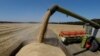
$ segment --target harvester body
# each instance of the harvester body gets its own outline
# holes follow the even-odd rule
[[[96,29],[92,27],[88,24],[86,24],[84,28],[86,29],[86,36],[83,38],[81,47],[89,49],[94,52],[95,51],[97,51],[99,49],[100,45],[100,36],[99,38],[100,34],[99,31],[100,33],[100,29]]]

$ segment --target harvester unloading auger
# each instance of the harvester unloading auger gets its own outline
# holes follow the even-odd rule
[[[90,26],[94,27],[95,29],[99,29],[100,28],[100,25],[92,21],[87,19],[88,18],[82,17],[83,16],[78,15],[57,5],[54,5],[54,6],[48,9],[48,11],[46,12],[46,14],[44,15],[43,19],[44,21],[42,23],[41,29],[38,36],[38,43],[43,44],[44,37],[48,26],[48,22],[49,22],[50,16],[52,16],[57,11],[72,17],[71,16],[75,18],[78,19],[86,23],[89,23]],[[72,56],[70,54],[68,54],[67,49],[65,48],[65,45],[63,45],[61,41],[59,41],[60,42],[61,48],[64,52],[66,54],[66,56]],[[20,52],[24,52],[24,50],[23,49],[25,49],[24,47],[18,54],[18,56],[27,56],[28,53],[27,54],[25,53],[26,55],[21,55],[21,53]],[[50,54],[50,56],[53,56],[53,55],[51,55],[52,54],[51,52],[49,52],[50,48],[48,47],[48,51],[47,52],[49,52],[49,54],[47,55],[46,56],[49,56],[49,54]],[[59,50],[58,53],[55,53],[55,54],[59,54],[59,56],[61,55],[61,56],[64,56],[64,55],[61,55],[61,53],[59,53]],[[91,42],[92,43],[93,40],[94,40],[94,37],[92,37],[93,39],[90,40]],[[45,56],[44,54],[46,54],[46,53],[41,54],[40,56]],[[57,52],[57,50],[51,50]],[[47,46],[45,46],[46,48]],[[35,52],[36,50],[35,51],[33,50]],[[27,49],[27,47],[26,48]],[[28,51],[26,50],[26,51]],[[37,54],[39,56],[38,54]],[[59,38],[58,38],[59,39]],[[47,45],[47,44],[46,44]],[[43,47],[43,46],[42,47]],[[32,48],[32,47],[31,47]],[[53,47],[52,47],[53,48]],[[40,49],[40,48],[39,49]],[[45,50],[45,49],[44,49]],[[35,53],[36,54],[36,53]],[[50,53],[51,53],[51,54]],[[54,54],[54,53],[53,53]],[[33,54],[34,55],[34,54]],[[29,55],[28,56],[29,56]],[[31,55],[30,56],[31,56]]]

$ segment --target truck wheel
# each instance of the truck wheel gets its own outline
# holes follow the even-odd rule
[[[93,40],[92,45],[89,49],[90,51],[95,52],[99,49],[99,45],[97,41],[95,40]]]
[[[63,37],[62,36],[61,40],[64,45],[68,45],[68,39]]]

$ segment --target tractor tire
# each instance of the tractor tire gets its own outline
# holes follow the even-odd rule
[[[66,37],[64,41],[61,42],[65,45],[68,45],[69,43]]]
[[[92,45],[89,49],[90,51],[95,52],[99,49],[99,45],[97,41],[95,40],[93,40]]]

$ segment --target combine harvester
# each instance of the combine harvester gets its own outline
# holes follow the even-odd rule
[[[64,45],[65,44],[66,45],[74,43],[81,43],[81,47],[84,48],[91,50],[93,52],[97,51],[98,49],[99,51],[100,44],[100,40],[99,36],[100,36],[98,32],[99,30],[100,32],[100,30],[96,29],[95,29],[92,27],[87,23],[88,24],[84,25],[85,30],[69,31],[62,31],[59,33],[59,37],[60,37]]]
[[[88,19],[78,15],[68,10],[65,10],[64,8],[57,6],[59,5],[55,5],[49,9],[48,10],[43,18],[44,21],[41,23],[43,23],[41,27],[41,30],[37,38],[38,38],[37,42],[36,43],[32,43],[25,46],[18,52],[16,56],[74,56],[70,54],[66,48],[66,46],[62,43],[61,38],[58,37],[57,39],[59,40],[59,44],[61,49],[60,49],[57,47],[56,47],[46,44],[43,43],[45,34],[47,29],[48,23],[50,16],[51,16],[57,11],[63,13],[63,14],[71,16],[82,21],[86,23],[90,23],[88,24],[93,27],[97,30],[100,28],[100,25],[92,21],[88,20]],[[92,36],[88,38],[90,39],[85,42],[90,45],[93,43],[94,43],[95,37],[95,35]],[[92,48],[90,47],[86,49]]]

